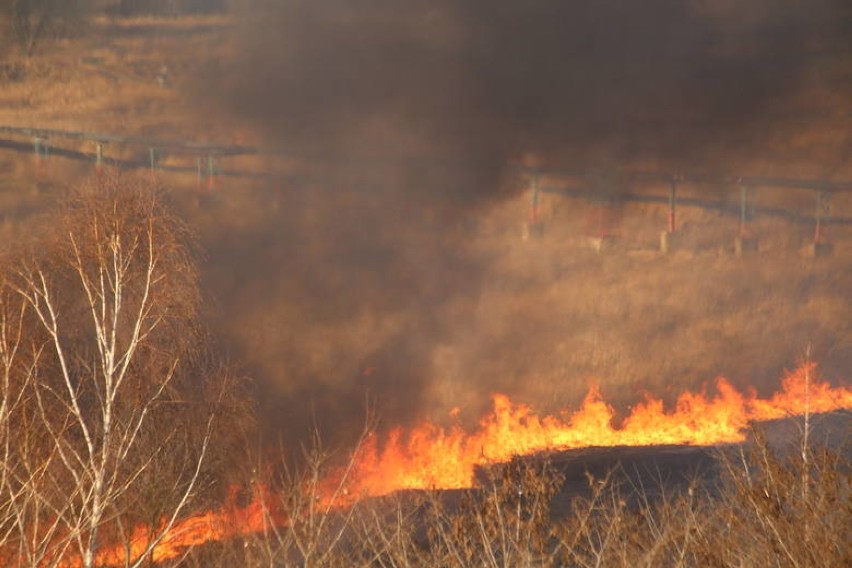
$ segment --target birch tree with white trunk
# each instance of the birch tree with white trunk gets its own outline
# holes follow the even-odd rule
[[[0,500],[0,559],[28,565],[79,565],[88,568],[106,562],[137,566],[149,561],[155,547],[196,498],[205,479],[205,466],[215,428],[215,403],[205,406],[192,399],[191,387],[198,336],[195,330],[199,300],[196,272],[184,227],[163,207],[158,191],[145,182],[105,173],[70,200],[58,222],[19,256],[2,288],[4,302],[0,320]],[[151,510],[137,496],[150,493],[151,484],[158,484],[164,499]],[[136,527],[153,510],[155,516],[141,533]],[[168,471],[157,472],[158,465],[168,462]]]

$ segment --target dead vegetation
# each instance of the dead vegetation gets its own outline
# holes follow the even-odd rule
[[[573,488],[571,500],[557,506],[564,479],[557,465],[545,459],[519,459],[484,470],[478,488],[466,491],[404,493],[352,503],[342,491],[332,500],[314,481],[328,474],[325,455],[313,454],[309,466],[264,504],[268,511],[285,512],[286,522],[275,525],[272,513],[268,530],[228,542],[212,542],[191,552],[184,561],[189,565],[421,567],[646,566],[842,566],[852,560],[852,552],[844,537],[852,527],[852,511],[849,506],[852,475],[847,453],[809,444],[803,436],[796,448],[773,449],[758,432],[753,443],[717,451],[720,475],[710,481],[695,479],[679,489],[633,486],[616,466],[600,478],[588,473],[586,486]]]
[[[143,564],[148,553],[190,506],[208,501],[216,493],[211,487],[238,453],[234,438],[251,417],[236,379],[213,358],[198,322],[199,294],[191,241],[185,227],[164,207],[158,190],[146,182],[105,173],[75,192],[50,222],[3,253],[0,280],[0,500],[0,558],[5,565],[54,566],[66,562],[85,567],[122,561],[124,549],[108,549],[142,530],[147,536],[132,552],[132,565]]]
[[[500,389],[549,409],[577,403],[591,377],[599,380],[608,399],[627,405],[643,389],[669,399],[722,373],[738,384],[769,384],[811,343],[828,379],[848,378],[852,339],[848,310],[852,277],[848,229],[829,229],[838,246],[833,259],[803,259],[798,253],[813,229],[781,219],[761,219],[753,227],[762,238],[760,255],[738,260],[729,251],[737,220],[708,210],[685,208],[678,213],[683,247],[668,257],[652,251],[665,222],[665,210],[657,205],[627,205],[619,212],[619,247],[602,255],[586,246],[595,211],[587,202],[554,196],[545,199],[545,236],[532,242],[519,239],[529,200],[525,194],[481,211],[475,229],[448,243],[484,268],[462,296],[427,309],[448,333],[422,333],[422,311],[390,310],[345,320],[323,320],[304,308],[311,289],[293,289],[293,273],[306,266],[334,266],[337,249],[313,237],[328,229],[317,218],[340,219],[361,200],[355,191],[334,208],[309,183],[291,182],[259,191],[249,184],[231,182],[200,200],[188,191],[176,196],[208,252],[199,274],[163,272],[165,283],[180,275],[181,285],[162,293],[185,292],[169,310],[198,302],[186,277],[198,278],[216,300],[215,327],[249,370],[269,386],[270,397],[293,412],[307,405],[292,398],[305,385],[343,391],[360,406],[362,392],[398,379],[392,366],[395,343],[410,330],[422,344],[429,388],[417,393],[417,412],[400,413],[403,419],[445,415],[448,408],[461,407],[463,420],[478,417],[489,391]],[[761,444],[720,458],[726,472],[718,490],[699,487],[635,505],[633,490],[611,478],[589,479],[588,494],[571,502],[571,514],[554,520],[549,503],[561,475],[551,467],[519,461],[491,469],[479,490],[459,494],[398,495],[337,509],[350,498],[341,493],[330,505],[317,503],[317,481],[330,466],[316,454],[303,471],[267,474],[262,467],[244,476],[277,489],[265,495],[270,531],[194,549],[180,561],[185,565],[443,566],[742,565],[823,566],[850,564],[849,464],[845,457],[817,448],[785,456]],[[192,139],[244,142],[244,126],[205,107],[193,93],[199,69],[228,53],[220,32],[232,24],[227,17],[155,18],[95,19],[93,36],[48,40],[29,58],[5,45],[0,61],[0,123]],[[6,379],[0,424],[6,458],[0,507],[0,540],[16,543],[18,558],[46,558],[57,534],[79,529],[74,540],[60,541],[84,554],[100,544],[81,523],[98,524],[86,502],[94,477],[74,485],[48,445],[9,466],[22,449],[71,436],[69,451],[81,451],[79,434],[88,416],[48,412],[31,405],[27,421],[8,420],[39,399],[32,351],[22,360],[14,337],[25,321],[42,347],[51,335],[18,293],[4,287]],[[130,483],[107,495],[114,505],[107,517],[110,537],[139,520],[155,528],[163,513],[196,511],[220,503],[225,489],[213,481],[243,450],[232,437],[201,452],[217,390],[206,390],[201,405],[186,414],[185,404],[199,393],[174,377],[162,394],[140,381],[133,397],[158,403],[137,455],[120,474]],[[66,180],[89,174],[90,168],[54,161],[36,166],[29,157],[0,155],[0,237],[10,249],[43,220],[35,218],[66,192]],[[830,124],[817,123],[792,142],[803,147],[803,175],[823,175],[806,168],[810,153],[840,147],[849,120],[831,117]],[[186,337],[174,329],[147,352],[135,378],[168,377],[169,348],[180,348]],[[376,278],[372,267],[329,271],[342,294]],[[392,220],[387,226],[428,225],[429,211],[386,212],[381,202],[375,208]],[[76,365],[91,372],[99,352],[94,341],[74,341]],[[431,266],[417,239],[399,239],[411,266]],[[812,200],[797,195],[778,198],[792,211],[809,214]],[[67,247],[50,262],[63,266],[63,286],[75,277]],[[77,319],[87,305],[79,287],[66,300]],[[243,421],[242,400],[221,410],[222,421]],[[41,437],[35,435],[65,417],[79,425]],[[213,366],[213,378],[228,375],[208,353],[192,364]],[[21,534],[22,518],[46,521],[37,532]],[[31,294],[42,292],[35,271],[24,280]],[[273,399],[271,420],[292,420]],[[835,210],[849,215],[850,200],[836,197]],[[327,429],[340,426],[334,399]],[[163,65],[169,68],[170,85],[157,82]],[[165,435],[175,452],[157,453]],[[185,504],[175,500],[174,487],[192,499]],[[42,424],[25,437],[19,434],[25,424]],[[58,358],[39,360],[55,373]],[[24,470],[23,485],[7,477]],[[293,522],[274,523],[287,510]],[[328,311],[330,294],[317,301]],[[197,478],[188,466],[203,465]],[[850,177],[842,167],[831,175]]]

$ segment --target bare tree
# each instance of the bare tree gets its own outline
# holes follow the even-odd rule
[[[186,229],[162,206],[157,191],[137,181],[107,174],[71,200],[53,234],[43,237],[17,265],[2,291],[6,298],[0,320],[0,381],[0,459],[0,531],[1,558],[11,555],[22,564],[48,565],[75,559],[85,568],[109,561],[134,566],[142,564],[200,491],[214,430],[216,405],[187,389],[197,365],[199,335],[194,328],[199,301],[196,272],[188,250]],[[146,510],[137,495],[150,493],[152,484],[160,488],[162,500]],[[228,387],[197,384],[195,390],[213,392],[213,398],[224,396]],[[139,530],[145,512],[156,514]]]

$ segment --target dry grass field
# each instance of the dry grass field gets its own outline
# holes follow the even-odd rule
[[[765,392],[810,348],[827,379],[845,380],[852,357],[852,327],[848,315],[852,275],[852,236],[848,227],[828,227],[836,250],[831,258],[810,259],[800,254],[813,232],[812,224],[759,215],[751,225],[760,239],[760,253],[739,259],[731,253],[737,216],[695,207],[679,208],[680,247],[669,256],[654,252],[667,218],[663,205],[629,203],[619,206],[612,229],[619,237],[613,250],[597,253],[587,243],[595,231],[599,207],[579,199],[545,193],[542,204],[545,235],[525,241],[521,236],[530,194],[520,191],[516,197],[481,209],[462,230],[424,229],[402,239],[406,251],[378,244],[387,255],[407,257],[382,274],[380,265],[355,267],[340,258],[344,247],[323,242],[323,215],[341,213],[340,200],[371,202],[354,191],[328,194],[299,177],[270,182],[222,178],[213,192],[196,192],[192,173],[160,175],[205,248],[204,287],[212,302],[212,325],[236,360],[269,391],[272,412],[290,408],[298,397],[313,397],[319,408],[363,406],[364,396],[376,396],[392,421],[428,415],[438,418],[457,405],[470,420],[488,405],[488,393],[499,390],[550,409],[576,403],[592,379],[614,403],[629,404],[645,390],[666,398],[722,375]],[[215,107],[201,90],[200,76],[228,53],[228,32],[235,24],[226,18],[122,19],[101,17],[83,37],[45,42],[30,61],[4,48],[0,117],[1,124],[229,143],[257,144],[261,134]],[[0,157],[0,195],[6,240],[30,217],[55,203],[65,188],[91,172],[91,166],[54,157],[36,168],[34,156],[4,151]],[[818,148],[837,153],[841,110],[826,119],[812,122],[791,145],[804,147],[802,165],[755,161],[755,173],[810,176],[828,173],[807,165]],[[365,235],[429,222],[429,212],[392,210],[370,226],[376,203],[352,234]],[[777,206],[808,216],[814,207],[811,191],[765,189],[759,194],[758,207]],[[301,278],[325,280],[328,295],[343,297],[340,317],[322,317],[319,300],[308,295]],[[416,374],[417,415],[383,389],[403,373]],[[232,158],[223,169],[287,169],[281,158]],[[145,148],[106,147],[107,156],[144,158]],[[850,195],[836,194],[833,215],[852,217]],[[383,284],[395,289],[384,305],[375,298]],[[711,195],[736,205],[737,189]],[[666,195],[664,186],[628,189]],[[161,87],[156,78],[165,65],[169,81]],[[829,177],[842,180],[849,168],[838,168]],[[363,301],[367,309],[347,309],[352,301]],[[93,148],[68,142],[72,148],[93,153]],[[440,297],[417,298],[424,290]]]
[[[504,393],[543,414],[576,408],[593,383],[622,416],[647,393],[672,404],[684,390],[699,391],[722,375],[740,390],[770,395],[783,375],[806,358],[817,362],[820,379],[848,386],[852,370],[852,191],[835,193],[825,236],[833,245],[833,254],[817,258],[805,254],[814,234],[814,191],[759,187],[748,231],[759,239],[759,251],[737,257],[733,242],[739,231],[739,187],[683,185],[678,195],[701,205],[679,204],[673,250],[659,252],[660,234],[667,228],[667,205],[624,197],[606,204],[577,195],[583,181],[546,175],[539,205],[540,234],[529,235],[530,185],[510,167],[501,180],[511,191],[448,215],[457,202],[439,203],[356,179],[341,179],[277,146],[281,153],[221,158],[215,185],[197,184],[194,155],[163,154],[159,172],[139,166],[131,176],[163,186],[171,207],[197,238],[201,326],[211,331],[214,365],[202,355],[192,362],[250,378],[253,401],[228,401],[246,416],[223,418],[223,440],[182,514],[217,508],[234,477],[238,507],[269,488],[276,490],[259,515],[289,514],[274,530],[210,543],[175,561],[175,565],[462,566],[721,565],[843,565],[851,556],[842,536],[849,526],[848,411],[832,415],[842,438],[839,455],[800,438],[802,422],[781,422],[785,453],[759,439],[723,452],[705,448],[600,449],[540,456],[478,470],[478,488],[461,492],[407,492],[361,501],[337,493],[344,506],[326,508],[317,484],[339,473],[322,448],[345,448],[334,456],[352,457],[367,413],[378,432],[427,420],[470,427],[491,407],[491,393]],[[239,25],[232,17],[132,18],[98,16],[73,37],[43,41],[30,59],[20,54],[7,37],[0,37],[0,125],[263,147],[280,142],[259,123],[237,116],[224,101]],[[753,145],[765,152],[742,156],[714,147],[718,162],[700,164],[697,171],[852,181],[852,102],[821,86],[820,74],[849,77],[849,63],[826,56],[808,75],[809,87],[776,114],[785,127]],[[55,155],[37,160],[26,138],[0,134],[0,250],[15,256],[76,187],[95,174],[93,143],[58,139],[55,146],[86,154],[88,162]],[[648,491],[613,473],[625,464],[653,468],[662,463],[680,474],[694,465],[708,468],[700,485],[685,481]],[[262,439],[307,452],[295,471],[270,442],[243,464],[241,428],[254,432],[250,407],[256,407]],[[106,157],[146,163],[148,148],[111,143]],[[669,187],[645,182],[616,187],[615,194],[665,197]],[[616,166],[633,171],[666,168],[651,157]]]

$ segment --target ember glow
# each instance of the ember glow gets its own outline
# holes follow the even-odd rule
[[[725,379],[717,379],[714,394],[685,392],[678,399],[674,409],[667,411],[662,401],[648,396],[620,421],[613,408],[603,400],[597,388],[591,388],[578,411],[539,416],[527,405],[512,402],[508,395],[494,394],[492,411],[481,419],[477,431],[467,432],[460,427],[443,427],[428,421],[409,431],[393,430],[385,438],[371,437],[352,455],[352,466],[345,476],[338,471],[318,486],[334,488],[316,498],[323,508],[347,507],[362,498],[386,495],[403,489],[456,489],[474,487],[476,467],[507,461],[516,456],[596,446],[713,445],[745,441],[748,423],[852,408],[852,389],[833,386],[815,379],[815,364],[805,364],[782,379],[781,389],[769,398],[758,398],[754,392],[740,393]],[[272,524],[285,524],[287,516],[269,506],[282,500],[259,492],[248,506],[240,507],[232,503],[219,510],[203,512],[178,522],[154,549],[152,557],[155,562],[177,557],[192,546],[270,530]],[[122,564],[128,549],[117,547],[99,554],[100,565]],[[138,556],[150,542],[147,531],[138,530],[130,546],[131,556]]]

